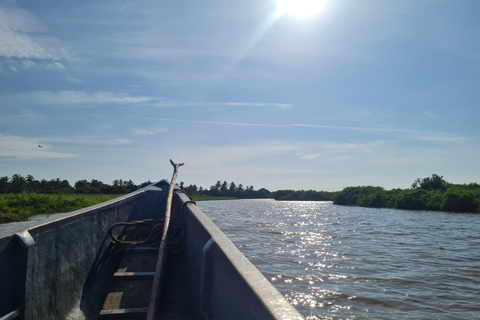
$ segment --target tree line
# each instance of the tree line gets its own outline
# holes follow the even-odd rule
[[[401,189],[385,190],[381,187],[368,186],[356,187],[347,187],[337,194],[333,204],[380,208],[389,208],[415,210],[448,211],[455,212],[480,212],[480,185],[476,183],[466,184],[461,185],[449,183],[443,179],[443,177],[433,173],[432,176],[422,179],[418,178],[414,181],[409,189]]]
[[[65,194],[73,193],[84,194],[122,194],[132,192],[153,183],[150,181],[145,182],[138,185],[131,180],[127,180],[117,179],[113,181],[111,185],[95,179],[89,181],[84,179],[75,182],[74,186],[71,186],[68,180],[62,180],[58,178],[49,180],[44,179],[40,180],[36,180],[31,174],[24,177],[18,174],[15,174],[9,178],[8,176],[0,177],[0,194],[13,193]]]
[[[185,191],[188,195],[222,197],[232,197],[240,199],[245,198],[257,198],[281,200],[312,201],[332,201],[338,192],[330,192],[309,190],[307,191],[303,190],[299,191],[291,190],[286,190],[270,191],[264,188],[261,188],[257,190],[252,186],[248,186],[244,187],[243,184],[236,184],[233,182],[230,183],[226,181],[218,181],[208,189],[194,185],[185,186],[184,182],[180,182],[180,188]]]
[[[71,193],[82,194],[123,194],[135,191],[153,183],[149,181],[137,185],[131,180],[116,179],[110,185],[96,179],[89,180],[84,179],[76,181],[73,186],[66,180],[62,180],[59,178],[48,180],[36,180],[31,174],[24,177],[19,174],[15,174],[10,177],[6,176],[0,178],[0,194],[13,193],[24,193],[67,194]],[[179,188],[189,195],[217,197],[231,197],[241,199],[269,198],[279,200],[301,200],[312,201],[333,200],[336,193],[310,190],[306,191],[282,190],[272,192],[264,188],[256,189],[252,186],[246,186],[234,182],[218,181],[208,188],[198,187],[194,184],[187,185],[183,182],[179,182]]]
[[[131,180],[116,179],[110,185],[96,179],[89,180],[84,179],[76,181],[73,186],[66,180],[62,180],[59,178],[48,180],[36,180],[31,174],[24,177],[19,174],[15,174],[10,177],[6,176],[0,178],[0,194],[13,193],[13,194],[22,193],[57,194],[68,194],[72,193],[83,194],[123,194],[135,191],[153,183],[149,181],[137,185]],[[217,181],[217,183],[208,188],[198,187],[194,185],[185,186],[184,182],[180,182],[179,187],[186,193],[190,195],[201,195],[217,197],[256,198],[273,198],[272,193],[264,188],[257,190],[252,186],[237,185],[233,182],[230,183]]]
[[[257,190],[252,186],[245,186],[241,183],[237,185],[236,183],[232,182],[230,183],[226,181],[218,181],[213,185],[209,188],[197,187],[195,184],[186,186],[184,182],[180,182],[179,186],[183,191],[189,195],[201,196],[220,197],[231,197],[239,199],[272,198],[272,192],[264,188]]]
[[[256,189],[252,186],[246,186],[232,182],[218,181],[209,188],[198,187],[194,184],[188,185],[180,181],[179,186],[187,195],[219,197],[230,197],[242,199],[269,198],[279,200],[318,201],[334,201],[334,204],[379,208],[388,208],[418,210],[469,212],[480,212],[480,185],[476,183],[459,185],[446,182],[443,177],[433,173],[432,176],[422,179],[418,178],[414,181],[409,189],[400,189],[386,190],[382,187],[367,186],[351,187],[344,188],[342,191],[332,192],[309,190],[280,190],[272,192],[264,188]],[[24,177],[15,173],[12,177],[0,177],[0,194],[11,193],[31,193],[64,194],[72,193],[85,194],[123,194],[135,191],[153,183],[149,181],[137,185],[131,180],[116,179],[110,185],[95,179],[89,180],[78,180],[72,187],[67,180],[56,179],[48,180],[36,180],[31,174]]]

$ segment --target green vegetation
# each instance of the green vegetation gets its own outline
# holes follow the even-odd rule
[[[195,201],[264,198],[273,198],[278,200],[317,201],[334,201],[334,204],[366,207],[463,212],[480,212],[480,185],[476,183],[466,185],[452,184],[445,181],[442,176],[434,174],[430,177],[415,180],[410,189],[401,189],[385,190],[381,187],[366,186],[360,187],[348,187],[339,192],[282,190],[271,192],[264,188],[257,190],[252,186],[218,181],[208,189],[193,185],[185,186],[182,181],[178,186]],[[116,179],[109,185],[97,180],[79,180],[72,187],[67,180],[54,179],[37,181],[30,174],[26,177],[16,174],[11,177],[0,177],[0,223],[25,220],[33,215],[72,211],[106,201],[153,183],[149,181],[136,186],[131,180]]]
[[[62,195],[58,194],[46,194],[24,193],[16,194],[0,194],[0,223],[5,223],[25,220],[34,215],[67,212],[90,206],[96,204],[104,202],[120,196],[111,194],[105,195],[84,195],[66,194]]]
[[[212,185],[209,189],[205,189],[202,187],[198,187],[194,185],[185,186],[183,182],[180,182],[180,188],[192,198],[197,198],[207,200],[201,197],[221,197],[222,199],[226,199],[225,197],[232,199],[238,199],[269,198],[273,198],[273,193],[268,190],[264,188],[258,189],[260,190],[255,190],[253,186],[249,186],[245,187],[241,184],[237,185],[233,182],[229,183],[226,181],[222,182],[217,180],[216,184]]]
[[[275,192],[271,192],[264,188],[257,190],[255,190],[253,186],[244,187],[241,183],[237,186],[234,182],[229,183],[226,181],[223,182],[219,181],[208,189],[199,188],[195,185],[185,186],[183,182],[180,183],[180,188],[186,192],[192,199],[206,200],[217,199],[265,199],[272,198],[276,200],[316,201],[332,201],[338,192],[331,192],[308,190],[309,191],[280,190]]]
[[[334,204],[380,208],[393,208],[398,209],[421,210],[464,212],[480,212],[480,185],[473,183],[466,185],[452,184],[445,181],[442,176],[434,174],[432,176],[422,179],[419,178],[415,180],[410,189],[405,190],[401,189],[395,189],[387,191],[380,187],[366,186],[368,187],[347,187],[336,196]]]
[[[80,180],[75,183],[73,188],[67,180],[56,179],[48,180],[43,179],[39,181],[35,179],[31,174],[24,177],[18,174],[15,174],[10,178],[6,176],[0,178],[0,194],[11,193],[25,193],[58,194],[68,194],[72,193],[83,194],[123,194],[135,191],[153,183],[150,180],[139,185],[134,184],[132,180],[127,180],[117,179],[113,181],[111,185],[106,184],[101,181],[94,179],[90,181],[84,180]]]
[[[96,179],[88,180],[79,180],[72,187],[67,180],[55,179],[38,181],[31,175],[24,177],[15,173],[12,177],[0,177],[0,223],[3,223],[26,220],[33,215],[72,211],[109,200],[119,196],[139,189],[153,183],[149,181],[137,185],[130,180],[115,179],[110,186]],[[181,181],[180,186],[194,201],[213,200],[227,200],[241,198],[273,198],[272,193],[265,189],[255,190],[253,186],[243,187],[244,185],[219,181],[209,189],[197,188],[194,184],[187,187]]]

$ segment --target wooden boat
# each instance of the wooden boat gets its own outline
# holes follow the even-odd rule
[[[68,213],[57,214],[34,221],[0,225],[0,320],[15,319],[145,319],[149,312],[156,261],[158,256],[158,244],[123,245],[121,249],[106,235],[114,223],[164,219],[169,183],[163,180],[158,183],[119,198],[98,205]],[[178,230],[176,248],[168,253],[167,262],[161,278],[161,284],[156,290],[160,298],[152,305],[156,310],[153,319],[304,319],[298,312],[199,209],[181,190],[175,189],[173,193],[171,222]],[[121,237],[117,233],[113,228],[112,236]]]

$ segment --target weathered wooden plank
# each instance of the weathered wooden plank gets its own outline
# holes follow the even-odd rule
[[[140,317],[143,319],[146,315],[148,311],[148,308],[144,307],[146,308],[134,308],[122,309],[102,310],[100,313],[100,319],[104,319],[125,318]]]
[[[152,278],[148,279],[135,279],[131,281],[125,280],[118,280],[113,282],[102,309],[104,310],[125,309],[141,308],[148,305],[152,287]]]

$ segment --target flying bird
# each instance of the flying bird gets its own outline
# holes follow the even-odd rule
[[[38,145],[39,148],[43,148],[43,146],[42,145]]]

